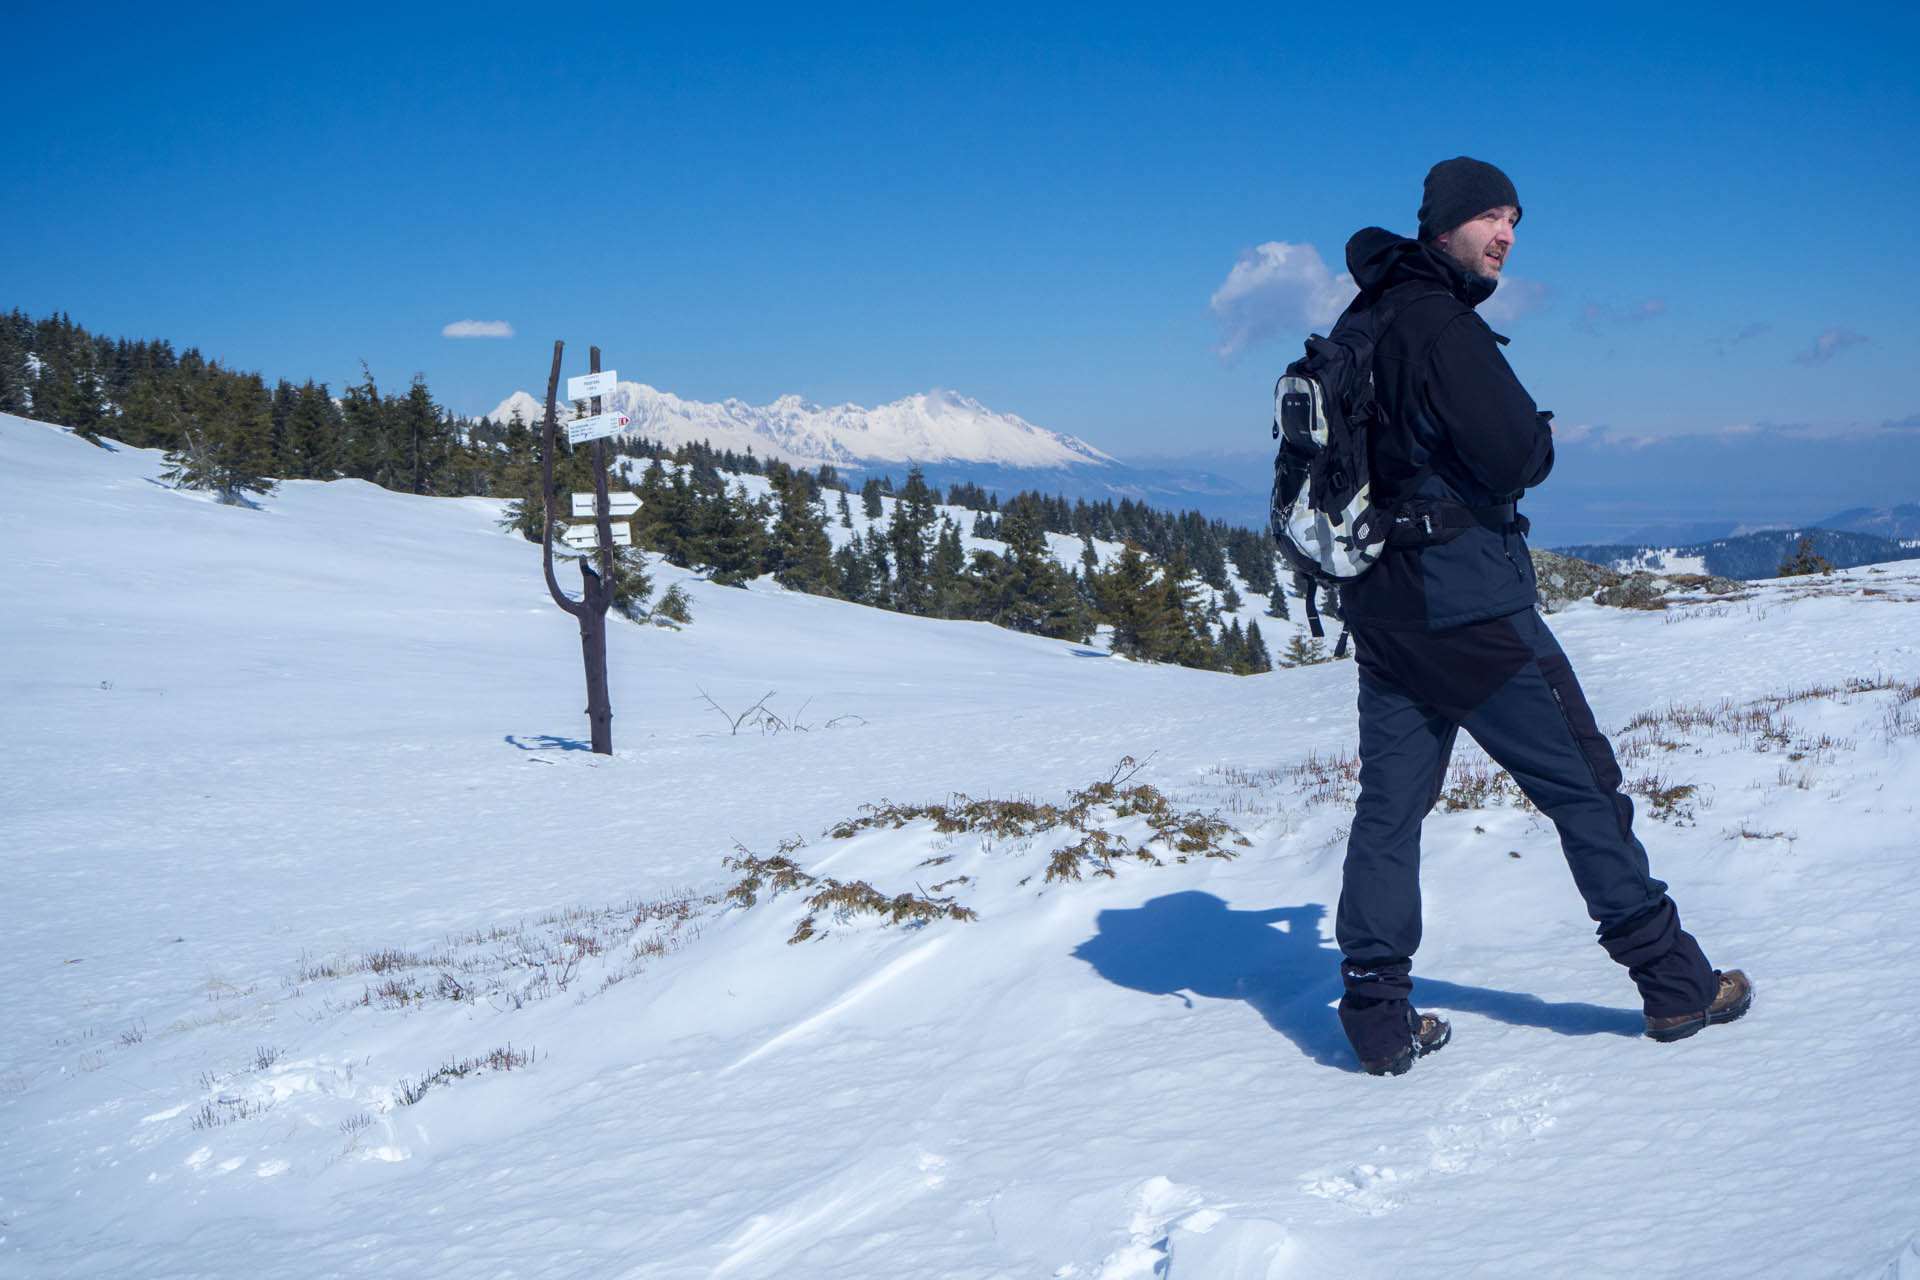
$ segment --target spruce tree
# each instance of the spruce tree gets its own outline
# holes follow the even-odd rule
[[[287,416],[282,447],[283,473],[286,477],[329,480],[335,477],[344,422],[340,409],[333,401],[325,385],[309,380],[294,390]]]
[[[614,573],[612,583],[612,606],[630,619],[638,621],[646,619],[648,612],[648,601],[653,589],[651,576],[647,571],[646,555],[639,547],[629,546],[616,548],[614,556]]]
[[[1177,612],[1169,611],[1159,585],[1159,574],[1137,544],[1128,542],[1110,568],[1098,575],[1093,584],[1102,620],[1113,627],[1113,649],[1124,656],[1144,660],[1158,660],[1159,655],[1172,647],[1172,639],[1180,622]]]
[[[691,624],[692,620],[690,599],[681,584],[675,582],[662,596],[652,609],[649,619],[657,624],[678,626]]]
[[[742,585],[758,573],[765,554],[766,533],[764,508],[749,497],[744,489],[723,490],[719,495],[700,502],[695,523],[696,545],[689,550],[697,562],[709,566],[711,581],[722,585]]]
[[[364,382],[347,386],[343,394],[342,410],[344,431],[341,443],[339,464],[346,476],[392,488],[396,472],[393,462],[387,401],[383,401],[371,371],[363,361]]]
[[[936,514],[933,496],[917,464],[912,466],[895,504],[893,516],[887,531],[887,545],[892,554],[894,570],[893,606],[901,611],[919,614],[928,611],[928,563]]]
[[[1238,675],[1248,674],[1244,651],[1244,636],[1236,618],[1223,630],[1217,649],[1216,658],[1220,669]]]
[[[1271,657],[1259,628],[1257,620],[1249,620],[1245,635],[1245,643],[1244,654],[1249,674],[1261,674],[1271,671],[1272,667]]]
[[[989,621],[1015,630],[1067,639],[1084,639],[1092,627],[1071,577],[1052,554],[1043,525],[1045,516],[1041,504],[1025,494],[1008,504],[999,521],[1008,548],[1004,557],[987,558],[985,574]]]
[[[433,402],[422,374],[415,376],[406,395],[393,398],[383,407],[391,433],[392,455],[390,462],[391,483],[382,482],[403,492],[424,495],[438,492],[454,457],[454,435],[442,409]]]
[[[777,463],[772,473],[776,515],[766,548],[762,569],[788,588],[812,594],[837,595],[839,583],[833,560],[832,545],[822,518],[805,481],[805,475]]]
[[[943,517],[928,568],[928,613],[937,618],[972,618],[977,607],[975,584],[967,574],[967,559],[958,527],[950,518]]]
[[[1794,553],[1781,562],[1776,577],[1786,577],[1830,573],[1834,571],[1834,565],[1830,560],[1817,554],[1815,550],[1815,537],[1811,534],[1800,536]]]
[[[1294,632],[1279,661],[1282,667],[1290,668],[1327,662],[1331,659],[1322,640],[1312,637],[1307,632]]]
[[[215,491],[224,504],[244,504],[246,494],[265,494],[274,490],[270,399],[257,374],[234,376],[214,365],[191,384],[179,442],[166,456],[169,466],[161,478],[177,487]]]

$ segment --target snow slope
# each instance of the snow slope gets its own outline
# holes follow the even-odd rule
[[[708,441],[714,448],[778,459],[807,468],[828,464],[844,467],[876,462],[936,464],[962,462],[1021,468],[1105,467],[1116,460],[1077,438],[1040,428],[1016,416],[991,410],[969,397],[938,389],[872,408],[846,404],[824,408],[788,394],[763,407],[732,399],[717,403],[690,401],[641,383],[621,382],[605,403],[606,411],[626,413],[632,420],[631,433],[672,446]],[[521,390],[501,402],[488,417],[506,423],[516,411],[530,425],[544,420],[544,402]]]
[[[1577,606],[1552,619],[1641,794],[1641,835],[1709,954],[1755,977],[1753,1014],[1671,1047],[1642,1039],[1631,987],[1598,949],[1547,831],[1461,753],[1450,810],[1428,821],[1419,999],[1453,1017],[1454,1043],[1397,1081],[1361,1076],[1337,1030],[1331,929],[1353,741],[1350,663],[1244,678],[1127,663],[1075,645],[688,579],[696,621],[683,631],[611,624],[615,756],[587,754],[575,626],[545,598],[535,549],[499,531],[495,503],[396,496],[355,482],[289,484],[250,511],[163,489],[152,453],[96,450],[49,426],[0,417],[0,709],[0,865],[9,911],[0,953],[0,1275],[81,1276],[1208,1277],[1464,1275],[1909,1276],[1920,1263],[1920,1170],[1912,1156],[1920,1023],[1902,979],[1918,957],[1912,830],[1920,776],[1920,576],[1907,564],[1758,586],[1750,596],[1656,615]],[[1095,808],[1089,822],[1151,855],[1048,882],[1045,869],[1078,832],[940,831],[924,819],[828,835],[871,805],[1030,798],[1055,804],[1116,773],[1185,812],[1216,813],[1250,843],[1182,854],[1135,817]],[[951,901],[978,917],[902,926],[802,905],[828,879]],[[815,884],[730,902],[728,860],[782,851]],[[786,729],[730,721],[760,699]],[[820,937],[787,943],[810,913]]]

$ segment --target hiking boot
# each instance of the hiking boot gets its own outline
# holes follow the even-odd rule
[[[1410,1041],[1394,1055],[1362,1062],[1363,1069],[1370,1075],[1403,1075],[1417,1058],[1438,1050],[1449,1042],[1451,1030],[1449,1023],[1435,1015],[1429,1013],[1418,1015],[1411,1028],[1412,1033]]]
[[[1671,1042],[1691,1036],[1707,1026],[1734,1020],[1747,1013],[1752,997],[1752,985],[1741,970],[1715,971],[1718,989],[1714,999],[1704,1011],[1658,1018],[1649,1016],[1645,1019],[1647,1035],[1659,1042]]]

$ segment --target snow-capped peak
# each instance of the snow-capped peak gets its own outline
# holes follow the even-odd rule
[[[1056,468],[1113,465],[1114,458],[1074,437],[1041,428],[1017,416],[996,411],[954,390],[935,389],[872,408],[848,404],[824,407],[789,393],[762,407],[733,398],[717,403],[686,400],[642,383],[621,381],[603,408],[630,416],[633,433],[670,445],[704,441],[720,449],[745,451],[803,466],[858,466],[868,462],[979,463],[1026,468]],[[505,422],[517,411],[529,424],[541,420],[545,406],[526,391],[516,391],[487,416]]]

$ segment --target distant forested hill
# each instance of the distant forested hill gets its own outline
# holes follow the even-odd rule
[[[1725,577],[1747,579],[1776,577],[1783,562],[1794,556],[1802,538],[1812,537],[1812,553],[1831,562],[1836,568],[1901,559],[1920,558],[1920,546],[1866,533],[1811,528],[1758,532],[1679,547],[1664,548],[1622,544],[1588,544],[1552,548],[1560,554],[1618,569],[1669,566],[1680,560],[1704,561],[1704,571]]]

